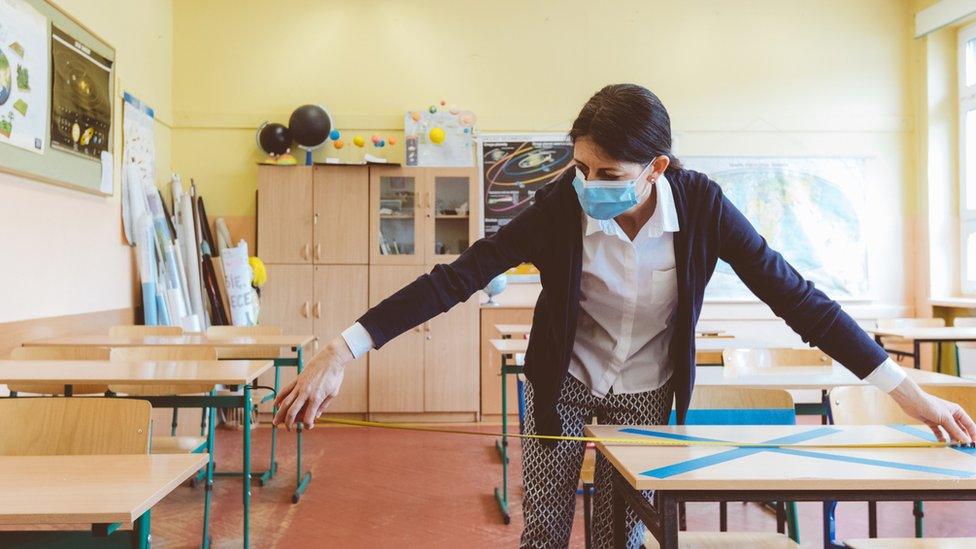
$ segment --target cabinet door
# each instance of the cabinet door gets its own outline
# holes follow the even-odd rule
[[[425,412],[477,412],[479,408],[480,371],[479,366],[479,318],[480,300],[477,294],[461,304],[427,322],[424,330],[425,336]]]
[[[394,412],[422,412],[424,408],[424,335],[421,326],[410,330],[384,345],[382,349],[370,351],[369,360],[369,413]],[[393,293],[422,274],[424,270],[422,266],[370,266],[370,281],[369,286],[370,306],[374,306]]]
[[[500,374],[501,356],[488,341],[492,339],[500,339],[501,335],[495,327],[498,324],[531,324],[533,319],[533,308],[498,308],[484,307],[480,311],[481,321],[481,411],[483,418],[487,416],[493,419],[499,418],[501,413],[501,378]],[[516,381],[514,376],[508,375],[507,380],[508,406],[508,414],[517,414]]]
[[[424,218],[422,204],[421,188],[423,184],[423,169],[390,167],[370,167],[370,263],[380,265],[424,265],[423,236]]]
[[[478,237],[480,230],[480,204],[476,173],[472,168],[428,168],[425,180],[425,188],[422,196],[426,221],[425,240],[426,262],[430,264],[450,262],[467,249]]]
[[[364,265],[330,265],[315,267],[315,274],[313,315],[314,334],[323,345],[331,341],[366,311],[368,299],[368,268]],[[363,356],[347,365],[340,393],[327,410],[333,413],[365,413],[367,409],[367,357]]]
[[[261,300],[261,309],[259,319],[261,324],[280,326],[285,334],[313,334],[312,308],[313,292],[313,267],[309,265],[266,265],[268,279],[262,289]],[[281,368],[281,387],[296,377],[296,368]],[[270,386],[273,384],[274,374],[273,369],[260,377],[260,385]],[[316,348],[306,349],[305,362],[307,363],[314,356]],[[268,402],[261,406],[262,411],[270,411],[272,403]]]
[[[294,264],[311,264],[312,252],[312,168],[303,166],[259,166],[257,223],[258,237],[258,254],[265,263]]]
[[[313,179],[314,211],[314,226],[313,261],[317,264],[367,264],[369,255],[369,179],[367,166],[314,166]]]

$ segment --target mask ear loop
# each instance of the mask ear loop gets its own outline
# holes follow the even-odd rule
[[[644,178],[645,173],[649,167],[653,166],[653,163],[649,163],[642,171],[635,181],[635,186],[639,181],[643,181],[644,187],[643,191],[637,195],[637,203],[643,203],[650,195],[650,193],[657,181],[649,181],[645,176]]]

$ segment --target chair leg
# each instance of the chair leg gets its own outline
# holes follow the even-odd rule
[[[913,504],[913,512],[915,519],[915,538],[924,538],[924,516],[923,501],[915,501]]]
[[[201,408],[201,412],[200,435],[205,437],[207,433],[207,426],[208,408]]]
[[[524,386],[524,382],[520,376],[516,374],[517,390],[517,401],[519,424],[519,432],[523,433],[522,427],[525,423],[525,407]]]
[[[178,408],[173,408],[172,414],[171,429],[171,436],[176,436],[176,432],[178,424]]]
[[[800,542],[799,514],[797,504],[796,502],[788,502],[786,507],[787,521],[787,528],[788,536],[795,542],[799,544]]]
[[[720,532],[726,532],[728,528],[728,505],[726,501],[719,502],[719,523]]]
[[[592,525],[592,497],[593,485],[585,483],[583,485],[583,500],[584,522],[584,541],[586,549],[590,549],[592,545],[591,529]]]
[[[961,366],[959,348],[958,343],[954,344],[955,358],[955,374],[957,377],[961,376]]]
[[[877,501],[868,501],[868,534],[869,538],[877,538]]]
[[[216,408],[208,408],[207,435],[207,451],[209,456],[206,471],[205,494],[202,543],[201,547],[210,548],[210,535],[209,531],[210,523],[210,516],[213,487],[214,460],[215,440],[215,424]],[[210,395],[215,395],[216,391],[212,391]]]
[[[678,509],[679,531],[687,531],[686,512],[685,502],[678,502]]]

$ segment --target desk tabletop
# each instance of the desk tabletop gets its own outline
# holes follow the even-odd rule
[[[868,331],[876,336],[887,337],[893,337],[911,340],[944,341],[976,341],[976,327],[906,327],[902,328],[878,328]]]
[[[690,437],[738,443],[797,442],[811,448],[737,448],[725,446],[641,446],[622,443],[597,443],[597,449],[607,457],[632,487],[641,490],[925,490],[949,490],[976,489],[976,450],[944,447],[932,448],[817,448],[817,444],[913,443],[934,438],[925,426],[830,426],[808,425],[769,426],[600,426],[586,426],[586,435],[596,437],[671,440],[686,440]]]
[[[0,383],[7,384],[32,382],[67,384],[124,384],[147,385],[241,385],[253,382],[259,376],[273,367],[273,362],[269,360],[185,361],[114,361],[92,360],[0,360]]]
[[[755,368],[745,369],[717,366],[700,366],[696,368],[696,386],[721,386],[797,390],[807,389],[828,390],[835,387],[863,385],[867,384],[841,365],[835,364],[831,366],[798,366]],[[908,377],[920,385],[959,386],[976,386],[976,380],[922,370],[903,368]]]
[[[0,524],[83,524],[131,522],[157,503],[207,463],[208,454],[154,454],[149,455],[65,456],[0,456],[0,484],[3,494],[0,498]]]
[[[490,344],[499,352],[504,354],[519,353],[525,353],[528,347],[529,340],[520,338],[516,339],[494,339],[490,340]]]
[[[68,346],[110,347],[173,346],[239,348],[258,347],[306,347],[314,341],[314,335],[267,335],[219,337],[200,334],[188,334],[172,336],[114,337],[104,334],[90,334],[86,335],[63,336],[26,342],[23,346]]]

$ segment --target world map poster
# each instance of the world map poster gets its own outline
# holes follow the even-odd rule
[[[726,197],[745,215],[773,249],[781,253],[800,274],[833,299],[854,300],[866,298],[869,287],[866,244],[864,238],[865,158],[802,158],[690,157],[681,157],[686,168],[705,173],[721,187]],[[729,264],[720,260],[705,292],[705,299],[735,301],[756,299],[752,293],[739,279]]]

